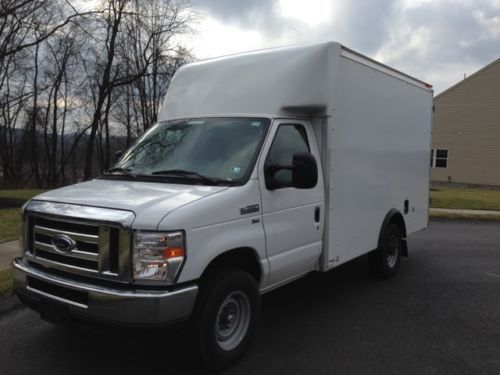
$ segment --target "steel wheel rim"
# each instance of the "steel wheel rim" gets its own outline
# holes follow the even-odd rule
[[[234,291],[227,296],[221,304],[216,317],[215,326],[216,337],[217,343],[222,350],[229,351],[237,347],[242,341],[246,335],[249,327],[251,314],[250,302],[246,294],[240,291]]]
[[[392,234],[389,238],[387,249],[387,264],[389,268],[394,268],[397,262],[399,251],[399,241],[396,235]]]

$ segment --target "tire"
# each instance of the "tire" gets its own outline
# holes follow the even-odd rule
[[[260,296],[256,282],[250,274],[236,269],[221,269],[211,273],[200,285],[200,293],[195,310],[192,328],[192,335],[195,345],[203,363],[208,368],[214,370],[221,370],[229,367],[240,359],[249,345],[255,333],[260,315]]]
[[[403,245],[400,227],[395,224],[391,223],[382,235],[381,246],[369,254],[369,259],[370,267],[375,276],[385,279],[393,277],[396,273],[399,267],[400,263]]]

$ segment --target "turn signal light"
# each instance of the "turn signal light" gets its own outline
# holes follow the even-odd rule
[[[163,258],[166,259],[181,257],[185,256],[184,255],[184,249],[182,248],[165,248],[163,252]]]

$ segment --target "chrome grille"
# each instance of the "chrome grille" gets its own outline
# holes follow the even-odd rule
[[[74,220],[70,218],[50,217],[33,214],[24,221],[27,226],[27,250],[26,255],[28,259],[44,266],[76,274],[121,281],[128,281],[130,277],[130,235],[127,231],[109,224],[102,224],[97,222]],[[52,243],[55,236],[63,236],[73,241],[74,247],[69,251],[62,251]]]
[[[99,226],[83,225],[39,218],[34,218],[33,235],[34,240],[33,247],[35,256],[49,261],[85,269],[94,272],[98,272],[99,268],[98,260],[99,250]],[[65,235],[76,242],[75,248],[69,252],[61,253],[52,243],[52,238],[57,235]]]

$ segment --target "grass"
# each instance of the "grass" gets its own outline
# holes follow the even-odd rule
[[[39,194],[45,191],[46,190],[34,189],[24,189],[4,190],[0,189],[0,197],[7,198],[18,198],[26,200],[28,200],[34,196]]]
[[[8,209],[0,209],[0,243],[15,240],[19,238],[20,228],[20,208],[10,208]]]
[[[434,208],[461,209],[479,210],[500,211],[500,190],[490,190],[471,188],[438,188],[430,192],[431,199],[430,206]]]
[[[20,208],[7,208],[5,209],[0,209],[0,243],[15,240],[19,238],[20,226]],[[37,190],[20,189],[16,190],[0,190],[0,197],[5,198],[17,198],[27,200],[36,195],[44,191],[45,190]]]
[[[12,289],[12,278],[11,271],[9,270],[0,270],[0,296],[9,291]]]
[[[5,208],[0,210],[0,243],[18,239],[20,230],[20,224],[21,220],[20,215],[20,208]],[[20,190],[0,190],[0,197],[5,198],[16,198],[24,200],[28,200],[32,197],[44,191],[42,190]],[[11,272],[8,268],[7,270],[0,270],[0,296],[9,292],[12,288],[12,281]]]

